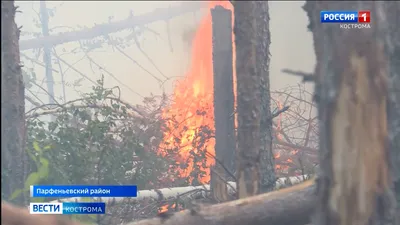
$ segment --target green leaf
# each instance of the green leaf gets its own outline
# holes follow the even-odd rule
[[[34,150],[38,151],[36,152],[41,152],[41,148],[40,148],[38,143],[35,141],[34,140],[33,145]]]
[[[49,163],[49,162],[46,158],[42,157],[39,159],[39,160],[42,165],[43,166],[48,167]]]
[[[9,200],[12,200],[16,198],[20,195],[22,194],[23,190],[22,189],[18,189],[14,191],[10,197]]]
[[[34,172],[30,174],[26,180],[25,183],[24,188],[25,186],[25,190],[28,189],[29,191],[30,186],[34,184],[37,184],[40,180],[40,176],[38,172]]]
[[[43,148],[44,150],[48,150],[52,149],[52,146],[50,145],[48,145]]]
[[[40,180],[44,179],[48,177],[49,171],[48,164],[49,164],[47,160],[43,158],[40,159],[40,160],[42,164],[43,165],[39,168],[37,174],[38,172],[39,178]]]

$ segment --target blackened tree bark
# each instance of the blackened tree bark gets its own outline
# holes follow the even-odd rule
[[[384,22],[387,26],[387,31],[385,40],[386,48],[389,54],[390,61],[389,70],[389,95],[387,108],[388,112],[389,144],[391,155],[391,161],[394,183],[397,199],[398,214],[400,214],[400,137],[400,30],[398,24],[400,24],[400,2],[396,1],[389,1],[384,3],[384,11],[382,15]]]
[[[275,171],[275,165],[272,147],[272,123],[271,106],[270,83],[269,73],[270,57],[269,47],[271,43],[269,25],[269,7],[267,2],[263,2],[261,10],[263,11],[259,16],[256,31],[257,39],[256,43],[259,45],[257,49],[257,72],[261,77],[260,89],[261,95],[261,114],[260,133],[261,137],[260,154],[260,189],[261,193],[272,191],[275,187],[276,176]]]
[[[384,29],[380,20],[382,2],[360,1],[344,1],[336,2],[308,1],[304,7],[308,14],[310,21],[309,28],[313,34],[317,63],[315,71],[316,77],[316,94],[315,98],[318,104],[320,123],[320,156],[321,173],[317,183],[318,196],[317,211],[314,223],[322,225],[332,224],[339,225],[356,225],[395,224],[395,203],[392,189],[391,170],[389,160],[389,150],[387,146],[388,130],[386,109],[388,93],[389,61],[384,47]],[[320,11],[327,10],[370,10],[372,16],[370,28],[354,29],[340,29],[339,24],[320,24]]]
[[[2,79],[1,98],[1,106],[2,110],[1,117],[1,131],[2,139],[1,144],[2,190],[2,197],[8,198],[16,189],[22,189],[24,186],[24,159],[26,159],[26,155],[24,147],[25,135],[25,116],[24,93],[24,86],[21,71],[19,52],[19,36],[20,32],[15,22],[16,7],[14,5],[14,1],[1,1],[1,54],[2,68],[1,75]],[[15,199],[16,202],[20,203],[24,202],[22,197]]]
[[[270,127],[271,126],[270,117],[266,117],[269,113],[268,97],[269,87],[268,67],[269,63],[269,29],[268,2],[264,1],[234,1],[234,27],[236,50],[237,97],[238,127],[238,164],[237,177],[239,198],[255,195],[261,192],[261,181],[263,181],[262,189],[269,189],[275,181],[268,185],[274,171],[270,142],[271,138]]]
[[[233,80],[233,62],[232,39],[232,11],[221,6],[217,6],[211,10],[212,20],[213,50],[214,96],[215,139],[215,155],[218,160],[215,164],[211,171],[211,188],[215,199],[221,202],[229,200],[226,182],[234,171],[234,165],[236,145],[234,122],[234,103]]]

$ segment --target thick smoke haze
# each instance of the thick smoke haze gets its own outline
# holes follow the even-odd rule
[[[59,45],[53,48],[57,55],[70,64],[77,70],[94,80],[98,80],[103,73],[107,87],[119,86],[122,92],[122,99],[132,103],[140,103],[143,96],[165,92],[172,93],[174,81],[185,74],[190,61],[190,38],[205,12],[188,13],[172,18],[168,23],[162,20],[146,25],[144,30],[138,38],[140,50],[134,41],[129,41],[130,46],[119,50],[106,43],[88,53],[93,62],[89,60],[80,48],[87,40]],[[313,72],[315,61],[311,33],[307,31],[308,18],[302,8],[303,2],[270,2],[270,29],[272,37],[270,74],[271,78],[271,91],[300,83],[301,78],[288,75],[282,73],[280,69],[287,68],[309,72]],[[172,7],[182,4],[195,4],[190,2],[122,1],[55,1],[45,2],[50,11],[50,17],[49,21],[50,35],[93,27],[95,25],[127,19],[130,14],[139,15],[150,13],[156,9]],[[53,70],[55,95],[59,98],[63,98],[62,79],[64,79],[66,100],[72,100],[78,97],[80,93],[90,91],[92,83],[85,79],[76,71],[63,64],[64,78],[61,77],[60,70],[57,60],[53,58]],[[21,40],[27,40],[41,35],[42,31],[40,25],[39,13],[40,7],[39,2],[21,2],[16,3],[22,12],[17,15],[17,24],[22,27]],[[32,68],[36,75],[36,79],[40,86],[46,88],[45,74],[42,51],[24,50],[21,57],[26,69]],[[134,28],[107,35],[110,40],[125,39],[132,34]],[[38,93],[43,102],[48,102],[48,97],[38,88],[34,86],[30,90]],[[27,58],[37,58],[37,62],[33,62]],[[101,36],[93,40],[105,40]],[[73,88],[74,83],[80,84]],[[102,67],[96,66],[93,61]]]

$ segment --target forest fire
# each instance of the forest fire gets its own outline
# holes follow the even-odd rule
[[[198,143],[200,138],[199,135],[203,127],[207,127],[211,130],[214,130],[213,87],[212,41],[212,20],[210,11],[208,10],[196,32],[192,41],[192,49],[191,64],[187,73],[183,79],[178,81],[173,92],[173,102],[163,112],[163,118],[169,118],[170,120],[166,121],[166,128],[164,132],[164,139],[160,147],[162,154],[167,155],[168,151],[179,150],[175,159],[178,164],[188,164],[176,169],[180,177],[188,177],[195,166],[204,167],[204,162],[193,162],[193,153],[199,154],[200,149],[193,146],[193,143]],[[205,141],[203,150],[209,153],[205,155],[205,169],[201,170],[206,174],[198,177],[198,181],[204,184],[210,182],[210,172],[209,167],[214,164],[214,158],[212,157],[215,153],[214,148],[215,140],[211,138]],[[227,1],[216,1],[208,3],[210,9],[218,5],[222,6],[233,11],[232,5]]]
[[[173,157],[177,165],[173,165],[170,169],[172,173],[177,173],[179,177],[184,178],[190,177],[189,181],[193,180],[191,172],[196,167],[205,173],[201,176],[197,176],[197,181],[203,184],[210,182],[210,167],[216,162],[212,156],[216,154],[214,149],[215,141],[213,138],[208,138],[202,146],[202,149],[192,143],[199,143],[201,138],[199,134],[204,126],[214,131],[213,84],[212,43],[212,19],[210,10],[208,10],[201,22],[192,40],[191,63],[188,71],[182,79],[177,82],[174,90],[171,104],[163,111],[163,118],[166,119],[166,127],[164,130],[164,138],[159,147],[161,155],[166,155],[174,152]],[[208,8],[211,9],[218,5],[231,10],[233,13],[233,8],[230,2],[226,1],[214,1],[209,3]],[[280,114],[276,126],[276,138],[283,140],[282,134],[280,132],[281,128],[282,114]],[[193,154],[201,154],[200,150],[211,154],[205,154],[205,160],[193,162]],[[283,105],[278,101],[278,108],[282,109]],[[281,153],[277,153],[274,158],[279,158]],[[281,169],[282,165],[277,165],[276,168]],[[233,50],[236,48],[233,43]],[[235,53],[233,57],[235,61]],[[235,95],[237,91],[234,89]]]
[[[286,152],[285,156],[283,160],[280,158],[282,157],[281,152],[279,149],[274,149],[274,157],[276,161],[275,164],[275,169],[277,173],[285,171],[287,171],[291,167],[287,164],[292,164],[293,160],[291,158],[287,158],[293,156],[297,154],[298,150],[288,147],[287,147],[285,152]],[[279,141],[284,142],[284,139],[282,126],[282,122],[284,119],[284,114],[280,113],[282,114],[279,114],[276,121],[276,125],[274,127],[274,137]],[[282,110],[284,107],[282,103],[279,99],[276,99],[276,103],[277,107],[278,110]],[[281,162],[283,163],[278,163]]]
[[[196,32],[192,41],[191,62],[189,69],[184,78],[177,82],[173,94],[171,104],[163,110],[163,117],[165,120],[164,138],[159,147],[159,154],[172,156],[177,165],[171,165],[169,173],[175,173],[181,178],[189,178],[190,183],[194,179],[191,173],[195,167],[204,172],[203,176],[197,175],[197,181],[203,184],[209,183],[210,179],[210,168],[215,162],[213,155],[215,155],[214,145],[216,139],[208,137],[199,148],[199,143],[202,139],[200,134],[204,127],[214,130],[213,82],[212,38],[212,19],[210,10],[206,14],[200,24]],[[274,137],[283,142],[282,127],[283,115],[279,114],[275,126]],[[233,20],[233,8],[229,1],[216,1],[207,3],[211,9],[218,5],[231,10]],[[283,159],[286,163],[276,163],[276,169],[280,171],[286,170],[290,167],[287,165],[294,161],[286,156],[287,160]],[[193,154],[200,154],[206,152],[211,154],[204,154],[205,159],[199,161],[193,160]],[[234,40],[232,40],[233,50],[233,60],[234,81],[236,84],[235,73],[235,51]],[[176,208],[174,203],[171,207],[167,204],[159,208],[160,213],[168,210],[168,208]],[[276,101],[278,110],[282,110],[284,106],[279,100]],[[275,159],[280,159],[282,154],[278,151],[275,155]],[[290,155],[295,155],[298,150],[290,149]],[[236,97],[236,90],[234,87],[234,93]]]

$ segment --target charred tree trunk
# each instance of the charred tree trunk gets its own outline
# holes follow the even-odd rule
[[[387,80],[389,76],[388,65],[388,59],[384,48],[382,24],[378,17],[381,13],[381,3],[362,1],[325,2],[313,1],[308,1],[304,7],[310,19],[309,29],[313,32],[314,44],[317,61],[315,72],[316,76],[316,93],[315,97],[318,104],[320,123],[320,158],[321,172],[317,185],[318,195],[317,212],[314,223],[322,225],[334,224],[339,225],[357,225],[394,224],[395,208],[387,143],[388,133],[386,106],[386,102],[388,95]],[[320,24],[320,11],[327,10],[370,10],[372,15],[370,28],[341,30],[339,24]]]
[[[215,153],[218,160],[212,170],[211,177],[211,185],[214,198],[220,201],[229,201],[226,182],[229,178],[228,169],[232,175],[233,172],[236,146],[234,124],[234,103],[233,80],[233,64],[232,41],[232,14],[231,10],[226,9],[221,6],[217,6],[213,9],[211,9],[212,21],[213,49],[214,94],[214,107],[215,129]]]
[[[400,214],[400,138],[400,32],[398,24],[400,24],[400,2],[396,1],[385,2],[384,14],[382,15],[386,17],[386,23],[388,30],[386,34],[386,48],[389,54],[390,61],[389,70],[389,92],[387,109],[388,113],[389,143],[389,147],[391,154],[391,159],[392,161],[394,185],[396,193],[397,200],[398,214]]]
[[[258,194],[260,191],[260,182],[266,172],[259,170],[269,168],[273,171],[273,165],[264,165],[260,166],[261,156],[265,161],[265,158],[271,158],[259,150],[265,150],[264,136],[269,132],[261,132],[261,124],[266,125],[264,119],[271,119],[269,118],[261,118],[263,110],[262,104],[265,104],[265,97],[267,87],[268,71],[269,34],[268,25],[269,20],[268,15],[268,2],[260,1],[248,1],[250,2],[234,1],[234,26],[236,49],[237,98],[238,126],[238,168],[237,172],[238,192],[240,198]],[[269,151],[269,156],[273,156]]]
[[[1,106],[2,110],[1,119],[1,131],[2,139],[1,143],[2,167],[2,197],[9,198],[13,191],[24,188],[25,173],[24,164],[26,157],[24,144],[25,140],[25,122],[24,87],[19,54],[19,36],[20,32],[15,22],[16,7],[14,5],[14,1],[1,1],[1,53],[2,69],[1,74],[2,78],[1,99]],[[23,197],[14,200],[19,203],[23,203]]]
[[[260,133],[261,137],[260,154],[260,192],[265,192],[272,191],[275,186],[276,177],[275,170],[275,165],[272,147],[272,123],[271,106],[270,83],[269,73],[270,55],[269,49],[271,41],[269,27],[269,8],[266,1],[262,6],[263,13],[260,13],[257,24],[256,32],[257,38],[256,42],[259,46],[257,49],[257,72],[261,77],[260,89],[261,95],[261,116]]]

